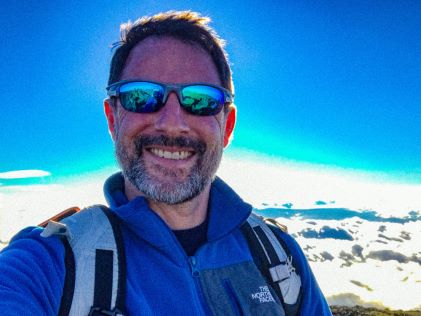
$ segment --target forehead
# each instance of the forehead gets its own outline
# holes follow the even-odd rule
[[[134,47],[131,51],[127,59],[120,80],[139,78],[157,81],[177,83],[202,82],[221,85],[216,67],[210,55],[198,45],[187,43],[171,37],[159,37],[153,36],[147,38]]]

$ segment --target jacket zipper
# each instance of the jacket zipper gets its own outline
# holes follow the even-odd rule
[[[188,259],[190,266],[191,271],[197,290],[200,302],[205,313],[205,315],[212,315],[212,313],[209,308],[208,304],[206,302],[203,292],[199,277],[200,277],[200,273],[198,269],[197,268],[197,258],[194,256],[190,256],[192,257],[188,257]]]
[[[199,277],[199,272],[197,268],[197,260],[195,256],[191,256],[190,258],[189,256],[189,260],[192,276],[196,278]]]
[[[206,302],[205,296],[204,296],[201,284],[199,279],[200,275],[200,271],[197,267],[197,259],[195,255],[191,256],[188,256],[185,252],[181,245],[174,234],[172,234],[174,242],[183,253],[186,258],[189,265],[190,269],[197,291],[199,299],[202,309],[204,312],[204,316],[213,316],[213,314],[210,309],[208,304]],[[198,253],[200,249],[203,245],[196,250],[196,254]]]

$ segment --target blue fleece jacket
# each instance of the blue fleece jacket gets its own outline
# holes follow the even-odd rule
[[[261,278],[256,271],[247,243],[239,228],[249,215],[252,209],[250,205],[242,201],[234,191],[221,180],[217,178],[212,185],[209,204],[209,217],[207,242],[199,248],[193,256],[187,256],[174,234],[161,218],[149,208],[146,200],[142,196],[128,202],[123,193],[121,173],[109,178],[105,185],[105,195],[110,207],[121,220],[123,237],[127,263],[127,284],[126,307],[129,315],[264,315],[272,315],[269,305],[276,302],[263,303],[252,299],[254,294],[262,289],[257,285]],[[18,233],[0,254],[0,310],[2,315],[57,315],[62,294],[65,273],[64,256],[64,248],[60,240],[55,236],[44,238],[40,236],[42,229],[38,227],[30,227]],[[303,290],[300,315],[331,315],[330,311],[325,299],[319,288],[303,252],[293,238],[287,234],[279,233],[289,249],[301,278]]]

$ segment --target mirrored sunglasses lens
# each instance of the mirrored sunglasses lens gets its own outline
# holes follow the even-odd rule
[[[215,115],[220,112],[224,104],[224,93],[217,88],[203,85],[194,85],[183,88],[181,92],[182,104],[183,108],[187,111],[193,114],[202,116]]]
[[[147,113],[154,112],[158,111],[162,104],[164,93],[163,88],[159,85],[153,83],[145,82],[130,82],[122,85],[119,90],[120,94],[120,101],[122,106],[127,110],[132,112],[143,113]]]

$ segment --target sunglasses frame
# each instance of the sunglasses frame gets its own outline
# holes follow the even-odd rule
[[[167,103],[168,97],[171,92],[175,92],[181,107],[190,113],[194,115],[201,115],[196,113],[188,111],[181,101],[181,90],[187,87],[192,86],[205,86],[214,88],[222,92],[224,97],[224,103],[219,110],[215,113],[210,115],[215,115],[219,113],[225,104],[233,103],[234,95],[227,89],[217,85],[209,84],[211,83],[195,82],[182,84],[170,83],[166,83],[138,78],[134,79],[123,80],[116,82],[106,87],[108,97],[120,97],[120,88],[124,85],[129,83],[140,82],[150,83],[158,85],[162,87],[164,91],[161,107],[158,108],[157,111],[161,108]],[[143,113],[141,112],[137,112],[133,111],[136,113]]]

